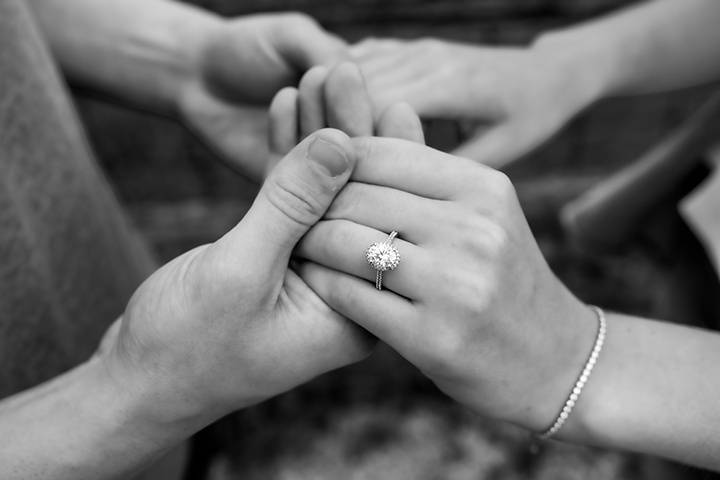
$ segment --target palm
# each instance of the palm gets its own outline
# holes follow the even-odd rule
[[[312,364],[302,363],[303,372],[284,372],[289,375],[287,382],[300,382],[304,379],[336,366],[332,359],[343,358],[345,353],[367,348],[375,342],[374,338],[330,308],[294,271],[288,270],[285,277],[283,287],[279,295],[274,316],[276,341],[281,347],[283,358],[308,359],[312,358]]]
[[[284,86],[294,85],[306,70],[316,64],[328,62],[340,55],[346,46],[340,40],[325,32],[311,18],[297,14],[250,15],[224,25],[206,39],[200,50],[197,76],[184,91],[180,103],[181,115],[189,128],[214,152],[235,169],[255,180],[263,179],[268,156],[266,107],[275,93]]]
[[[193,91],[187,95],[182,109],[186,124],[209,149],[234,169],[254,180],[258,180],[262,178],[268,156],[267,139],[267,114],[265,108],[239,103],[232,103],[216,96],[208,90],[206,86],[198,84],[193,87]]]

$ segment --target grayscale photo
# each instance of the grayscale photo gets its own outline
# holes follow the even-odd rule
[[[718,480],[720,470],[720,0],[0,0],[0,480]]]

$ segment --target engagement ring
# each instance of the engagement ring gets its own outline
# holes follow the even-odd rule
[[[381,243],[375,242],[366,250],[366,259],[370,266],[376,270],[376,281],[375,285],[378,290],[382,290],[382,284],[383,272],[396,269],[400,262],[400,255],[398,251],[392,244],[398,233],[397,231],[392,231],[386,240]]]

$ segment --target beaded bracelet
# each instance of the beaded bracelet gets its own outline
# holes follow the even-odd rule
[[[601,308],[594,306],[589,307],[596,313],[598,320],[598,329],[596,339],[590,355],[570,394],[556,419],[550,428],[537,436],[542,439],[548,439],[557,433],[562,427],[568,418],[578,400],[583,389],[588,380],[602,349],[606,335],[606,321],[604,312]]]

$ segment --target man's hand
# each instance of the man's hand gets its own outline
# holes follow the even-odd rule
[[[247,215],[235,228],[213,244],[198,247],[164,266],[143,283],[134,294],[121,320],[108,331],[96,355],[89,361],[47,383],[0,402],[0,461],[0,476],[4,479],[46,478],[74,480],[129,478],[192,434],[223,415],[279,393],[324,372],[365,358],[375,342],[365,331],[335,313],[289,268],[290,256],[297,242],[322,216],[351,173],[356,157],[348,137],[340,131],[327,129],[313,134],[289,153],[272,172]]]
[[[112,377],[130,391],[141,396],[149,417],[164,420],[200,416],[206,420],[276,395],[322,373],[359,360],[369,353],[372,342],[366,333],[334,312],[288,267],[294,246],[310,227],[321,218],[334,197],[348,179],[355,162],[355,155],[347,136],[337,130],[324,130],[308,138],[287,155],[269,177],[247,215],[234,229],[213,244],[200,247],[174,260],[152,275],[138,290],[128,306],[113,345],[104,347],[102,357]]]
[[[195,73],[180,94],[179,109],[182,119],[209,147],[232,166],[256,180],[263,177],[267,155],[267,105],[278,90],[285,86],[296,85],[302,75],[313,66],[331,62],[345,54],[345,44],[336,37],[326,32],[310,17],[294,13],[257,15],[219,23],[205,34],[195,47]]]
[[[351,174],[356,156],[347,135],[370,135],[375,131],[417,139],[423,137],[418,117],[405,105],[388,108],[377,124],[358,67],[345,63],[330,70],[319,66],[304,77],[299,90],[289,87],[280,91],[272,103],[271,114],[270,150],[281,159],[270,173],[252,208],[237,226],[217,242],[186,253],[157,272],[134,294],[117,334],[110,330],[99,351],[111,366],[110,371],[121,370],[117,378],[140,377],[137,383],[152,392],[173,392],[163,410],[174,404],[179,410],[222,413],[254,403],[291,388],[323,372],[357,361],[369,352],[375,341],[362,330],[330,309],[290,268],[290,257],[298,241],[324,214]],[[344,130],[320,130],[326,126]]]
[[[576,113],[595,99],[597,87],[579,71],[568,68],[567,60],[555,51],[536,48],[491,48],[453,43],[434,39],[411,41],[369,39],[351,48],[351,57],[359,63],[368,83],[370,94],[378,108],[400,101],[408,102],[422,117],[478,120],[481,124],[476,135],[457,150],[456,154],[496,167],[502,166],[524,155],[553,135]]]
[[[422,138],[419,119],[405,104],[390,108],[376,121],[358,67],[344,63],[330,70],[322,68],[309,71],[298,90],[290,87],[282,90],[274,99],[271,117],[271,150],[279,159],[251,210],[240,224],[220,240],[187,253],[159,270],[138,289],[122,318],[109,329],[92,360],[45,384],[0,403],[0,428],[9,434],[0,447],[0,477],[21,479],[52,472],[53,478],[78,480],[128,477],[176,444],[221,415],[276,394],[328,370],[362,359],[376,342],[362,329],[333,312],[290,268],[290,254],[299,238],[320,218],[349,176],[356,159],[348,137],[338,130],[316,130],[326,126],[341,128],[354,135],[369,135],[374,131],[416,140]]]
[[[330,63],[345,54],[346,46],[341,40],[325,31],[310,17],[297,13],[266,14],[227,19],[186,3],[167,0],[103,0],[38,0],[29,3],[60,67],[73,84],[143,110],[178,118],[195,133],[210,149],[236,169],[257,181],[262,178],[267,157],[267,106],[275,93],[285,86],[294,85],[307,70],[316,65]]]

